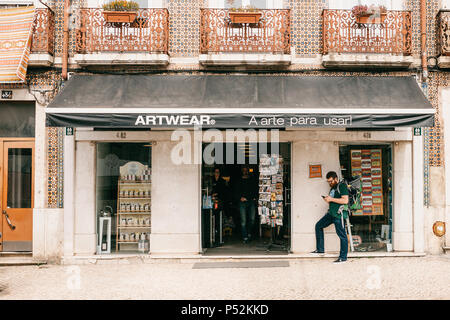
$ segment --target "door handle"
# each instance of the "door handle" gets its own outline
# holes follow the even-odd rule
[[[5,216],[7,222],[9,226],[12,230],[15,230],[16,228],[11,222],[9,216],[6,211],[7,210],[3,210],[2,212]]]

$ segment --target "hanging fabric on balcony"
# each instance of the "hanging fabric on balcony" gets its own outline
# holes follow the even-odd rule
[[[329,128],[373,128],[424,127],[433,126],[435,110],[424,95],[413,77],[316,76],[218,75],[74,75],[67,83],[62,91],[46,108],[48,126],[120,128],[168,128],[201,126],[205,128]]]
[[[30,53],[32,30],[35,9],[34,6],[29,6],[25,7],[0,9],[0,83],[20,83],[25,81],[27,69]]]

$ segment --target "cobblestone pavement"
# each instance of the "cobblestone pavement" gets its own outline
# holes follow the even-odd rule
[[[120,263],[71,266],[56,265],[0,267],[0,299],[450,299],[450,259],[447,255],[406,258],[372,258],[350,259],[347,263],[334,265],[330,259],[290,260],[290,267],[259,268],[192,269],[194,263],[174,262],[137,263],[124,261]]]

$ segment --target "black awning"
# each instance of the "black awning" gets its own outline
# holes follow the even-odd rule
[[[326,76],[204,75],[75,75],[66,84],[63,90],[47,107],[47,126],[94,127],[112,128],[143,127],[190,127],[198,125],[205,127],[228,128],[320,127],[347,127],[376,128],[405,126],[414,127],[434,126],[434,109],[423,94],[413,77],[336,77]]]

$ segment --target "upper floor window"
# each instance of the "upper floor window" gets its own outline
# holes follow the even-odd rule
[[[22,6],[28,6],[33,5],[37,8],[46,7],[38,1],[30,0],[0,0],[0,8],[6,8]]]
[[[261,9],[279,9],[283,8],[283,0],[209,0],[208,4],[210,8],[236,8],[249,6]]]
[[[166,0],[132,0],[138,3],[140,8],[164,8],[166,3]],[[104,3],[108,3],[114,1],[112,0],[87,0],[87,7],[92,8],[102,7]]]
[[[442,9],[448,9],[446,10],[450,9],[450,0],[442,0]]]
[[[329,9],[343,9],[350,10],[356,5],[365,5],[369,6],[373,4],[374,5],[380,5],[384,6],[389,10],[404,10],[404,5],[402,0],[329,0]]]

